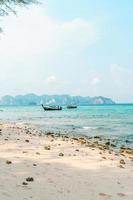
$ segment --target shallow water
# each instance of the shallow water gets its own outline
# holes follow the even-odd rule
[[[114,139],[118,144],[122,144],[126,143],[127,146],[133,147],[133,105],[103,105],[99,106],[81,106],[76,109],[70,110],[65,108],[61,111],[46,111],[48,112],[43,111],[42,107],[38,106],[0,106],[0,118],[1,122],[9,122],[30,123],[35,124],[44,130],[48,130],[57,132],[77,134],[81,134],[89,136],[100,135]]]

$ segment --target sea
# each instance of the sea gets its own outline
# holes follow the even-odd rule
[[[128,147],[133,148],[133,104],[118,104],[114,105],[100,105],[80,106],[76,109],[68,109],[64,106],[62,111],[44,111],[41,106],[0,106],[0,122],[9,122],[27,124],[31,124],[37,126],[41,130],[45,132],[50,131],[57,133],[79,135],[84,135],[89,137],[100,136],[106,138],[112,139],[118,146],[123,145]]]

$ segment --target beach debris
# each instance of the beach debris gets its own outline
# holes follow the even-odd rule
[[[98,136],[94,136],[95,139],[100,139],[102,137]]]
[[[98,145],[100,143],[97,141],[95,141],[94,144]]]
[[[29,182],[33,182],[34,180],[34,178],[33,177],[30,177],[26,178],[26,181]]]
[[[126,149],[125,145],[123,145],[119,148],[122,149]]]
[[[73,136],[72,140],[78,141],[78,138],[74,137]]]
[[[60,154],[58,155],[63,157],[64,155],[65,154],[61,152],[62,153],[58,153]]]
[[[7,164],[12,164],[12,161],[7,160],[6,163]]]
[[[29,140],[27,139],[26,138],[25,142],[29,143]]]
[[[69,136],[65,135],[64,138],[69,139]]]
[[[93,148],[97,147],[96,146],[96,144],[92,143],[85,146],[87,146]],[[99,147],[99,149],[100,149],[100,148]]]
[[[100,196],[106,196],[106,194],[104,193],[99,193]]]
[[[122,154],[120,155],[125,157],[125,154],[124,153],[120,153]]]
[[[26,134],[30,134],[32,133],[28,130],[27,129]]]
[[[22,185],[26,185],[25,186],[29,184],[26,182],[22,182]]]
[[[109,145],[112,147],[116,147],[116,145],[112,143]]]
[[[109,146],[111,144],[109,140],[108,142],[107,142],[104,144]]]
[[[132,155],[133,155],[133,149],[129,148],[128,147],[125,151],[125,153]]]
[[[38,152],[36,152],[36,155],[40,155],[40,153]]]
[[[52,132],[47,132],[46,135],[49,136],[54,137],[54,133]]]
[[[51,146],[49,145],[47,146],[45,146],[44,149],[47,150],[51,150]]]
[[[109,197],[110,198],[112,196],[105,193],[99,193],[99,195],[105,197]]]
[[[120,168],[124,168],[124,166],[123,165],[119,165]]]
[[[80,138],[79,137],[78,142],[82,145],[86,144],[86,142],[85,138]]]
[[[33,164],[33,166],[37,166],[37,164]]]
[[[126,164],[124,160],[122,158],[120,161],[120,165],[121,164],[125,165]]]
[[[118,196],[122,197],[127,196],[123,193],[117,193]]]
[[[78,152],[79,152],[79,149],[74,150]]]
[[[22,153],[29,153],[27,151],[23,151]]]

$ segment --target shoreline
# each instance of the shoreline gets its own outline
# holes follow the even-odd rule
[[[128,200],[133,199],[132,184],[133,186],[133,149],[129,148],[121,147],[119,151],[116,152],[112,144],[109,140],[102,144],[101,138],[98,136],[92,139],[85,138],[80,136],[76,137],[48,132],[45,134],[37,129],[33,126],[28,126],[17,123],[18,124],[0,124],[0,150],[0,158],[1,166],[0,177],[1,181],[0,188],[0,195],[1,199],[6,200],[11,199],[18,200],[18,195],[20,195],[19,199],[48,200],[60,199],[65,200],[69,199],[72,200],[80,200],[78,199],[89,200],[112,199],[116,200],[123,199]]]

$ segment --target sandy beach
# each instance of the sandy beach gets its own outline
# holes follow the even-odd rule
[[[20,124],[1,124],[0,127],[0,200],[27,200],[31,199],[36,200],[103,200],[107,199],[118,200],[133,200],[133,153],[131,149],[121,149],[118,153],[107,147],[109,145],[106,141],[106,146],[98,145],[97,139],[90,142],[83,138],[79,138],[57,135],[52,133],[48,133],[45,135],[34,127],[25,126]]]

